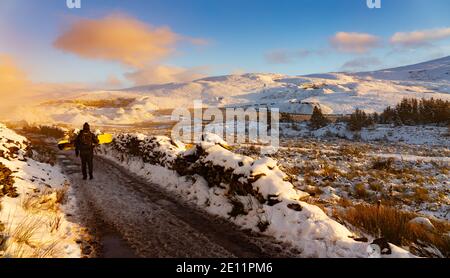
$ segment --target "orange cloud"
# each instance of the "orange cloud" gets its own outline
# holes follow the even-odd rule
[[[18,94],[21,94],[25,92],[30,83],[27,78],[25,73],[20,70],[15,64],[14,60],[10,57],[6,55],[0,55],[0,95],[3,99],[10,98]]]
[[[339,32],[333,36],[330,40],[331,45],[339,51],[343,52],[356,53],[360,54],[368,52],[372,48],[379,46],[381,40],[377,37],[369,34],[363,33],[357,33]]]
[[[157,61],[170,55],[174,50],[175,44],[180,40],[184,40],[185,38],[175,33],[169,27],[154,27],[131,17],[121,14],[113,14],[100,19],[82,19],[75,22],[62,34],[54,41],[54,46],[59,49],[75,54],[84,58],[108,60],[116,61],[121,63],[135,67],[141,67],[147,63]],[[193,43],[205,43],[200,39],[191,39]]]
[[[450,37],[450,27],[446,28],[442,28],[426,30],[422,30],[411,32],[398,32],[393,35],[390,40],[392,44],[396,44],[404,46],[410,46],[425,45],[434,41],[445,39]]]
[[[33,92],[32,84],[27,78],[26,74],[22,71],[21,71],[12,58],[6,55],[0,55],[0,117],[4,118],[11,117],[16,108],[24,104],[29,102],[29,95]]]
[[[31,103],[40,99],[49,99],[67,93],[75,91],[85,90],[89,87],[85,84],[67,83],[62,84],[56,83],[36,83],[28,79],[27,74],[18,67],[15,60],[9,56],[0,54],[0,104],[3,108],[7,105],[16,105],[20,104]]]
[[[187,69],[186,68],[170,66],[160,65],[152,65],[144,68],[140,70],[126,74],[126,77],[130,80],[137,86],[151,84],[160,84],[176,82],[186,82],[205,77],[206,75],[202,73],[207,69],[204,67],[199,67]]]

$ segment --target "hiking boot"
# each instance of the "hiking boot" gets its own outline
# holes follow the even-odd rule
[[[90,180],[93,180],[95,178],[92,176],[90,176]]]
[[[87,180],[87,176],[86,178],[84,175],[83,180]]]

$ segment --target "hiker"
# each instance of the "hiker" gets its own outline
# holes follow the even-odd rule
[[[95,145],[100,143],[97,136],[90,131],[90,127],[88,123],[84,123],[83,130],[82,129],[76,138],[75,143],[75,147],[76,157],[80,156],[81,160],[82,168],[83,180],[87,180],[87,167],[89,171],[89,176],[92,181],[93,177],[93,163],[94,149]]]

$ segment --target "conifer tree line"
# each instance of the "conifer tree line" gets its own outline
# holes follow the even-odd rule
[[[349,130],[354,131],[359,131],[364,127],[368,127],[375,124],[393,124],[398,126],[403,125],[414,125],[431,124],[450,125],[450,102],[439,99],[426,99],[404,98],[401,102],[394,107],[388,106],[381,114],[377,113],[367,113],[357,108],[350,116],[339,119],[339,121],[346,122]],[[315,107],[310,122],[310,126],[315,129],[325,126],[329,123],[328,119],[323,115],[320,108]]]

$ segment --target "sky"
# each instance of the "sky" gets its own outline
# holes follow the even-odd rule
[[[81,84],[102,88],[115,88],[150,84],[187,81],[207,76],[255,72],[265,72],[295,75],[340,71],[364,71],[405,65],[450,55],[450,0],[381,0],[381,9],[369,9],[365,0],[140,0],[81,0],[81,9],[68,9],[65,0],[0,0],[0,75],[0,88],[21,86],[38,83]]]

